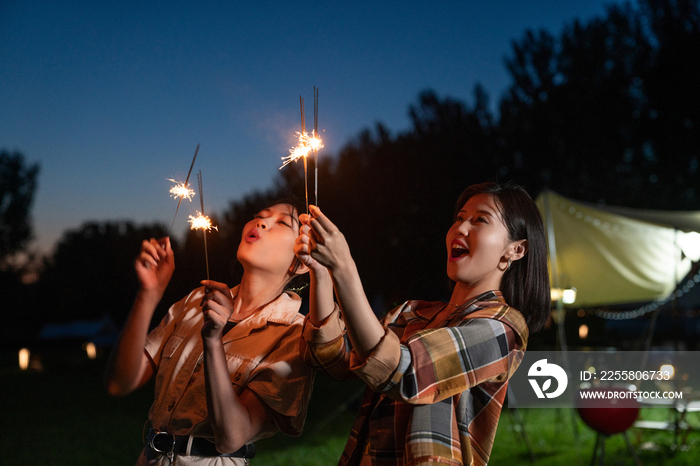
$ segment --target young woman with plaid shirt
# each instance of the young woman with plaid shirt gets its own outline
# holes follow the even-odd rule
[[[389,312],[381,322],[376,317],[365,296],[357,270],[344,236],[318,208],[311,208],[312,218],[302,218],[303,226],[295,248],[298,257],[313,270],[310,311],[306,319],[301,346],[302,357],[313,367],[334,378],[359,377],[369,385],[339,465],[415,465],[436,462],[455,465],[486,465],[489,459],[509,379],[519,365],[527,345],[528,335],[542,327],[549,313],[549,288],[544,231],[540,214],[530,196],[519,186],[484,183],[467,188],[457,202],[454,223],[446,236],[447,274],[455,285],[449,302],[409,301]],[[333,302],[334,286],[340,310]]]

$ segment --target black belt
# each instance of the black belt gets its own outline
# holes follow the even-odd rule
[[[221,453],[217,451],[214,443],[205,438],[197,437],[192,437],[192,440],[189,453],[187,453],[187,449],[190,438],[189,436],[178,436],[150,429],[146,443],[153,451],[163,454],[170,454],[198,456],[211,457],[237,457],[250,459],[255,456],[256,450],[254,444],[246,444],[238,450],[232,453]]]

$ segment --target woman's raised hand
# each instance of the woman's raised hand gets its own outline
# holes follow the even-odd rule
[[[321,211],[317,206],[310,206],[311,217],[308,221],[308,225],[311,227],[309,231],[306,235],[300,235],[300,239],[307,246],[308,252],[313,259],[333,272],[339,267],[349,263],[352,259],[348,244],[344,236],[339,230]]]
[[[153,238],[143,241],[140,253],[135,261],[135,268],[142,290],[147,291],[154,291],[162,294],[165,290],[171,278],[175,268],[174,259],[174,254],[171,248],[170,239],[167,237],[157,239]]]
[[[206,293],[202,301],[203,307],[204,321],[201,333],[203,338],[213,337],[220,338],[223,329],[233,312],[234,308],[233,297],[228,286],[224,283],[208,280],[204,280],[200,282],[205,288]]]
[[[294,247],[294,251],[299,260],[310,269],[314,272],[322,271],[325,267],[313,258],[311,254],[312,245],[314,245],[317,241],[316,235],[309,225],[311,218],[308,214],[300,214],[299,219],[301,226],[299,230],[299,235],[295,241]]]

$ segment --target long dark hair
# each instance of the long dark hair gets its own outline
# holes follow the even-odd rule
[[[547,249],[542,218],[536,205],[528,193],[521,187],[513,183],[501,184],[489,182],[469,186],[460,196],[456,204],[454,219],[469,199],[477,194],[488,194],[492,196],[498,208],[509,235],[509,241],[528,240],[528,251],[521,259],[513,262],[502,278],[500,289],[507,303],[521,312],[525,318],[531,333],[536,332],[542,328],[550,313],[550,287],[547,262]]]

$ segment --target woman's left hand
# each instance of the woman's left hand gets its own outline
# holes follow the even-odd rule
[[[205,288],[206,293],[202,301],[203,307],[204,320],[201,332],[202,338],[221,338],[222,330],[228,321],[234,310],[233,297],[228,286],[224,283],[208,280],[204,280],[200,282]]]
[[[350,250],[344,235],[340,231],[321,211],[318,207],[311,205],[310,209],[312,216],[307,223],[312,227],[309,236],[311,239],[308,243],[309,254],[316,261],[327,268],[332,272],[336,272],[339,267],[347,266],[352,262],[352,258]]]
[[[314,273],[322,273],[326,266],[324,266],[312,257],[312,253],[318,240],[313,230],[310,226],[311,217],[306,214],[299,214],[299,220],[301,225],[299,231],[299,235],[295,241],[294,251],[298,259]]]

